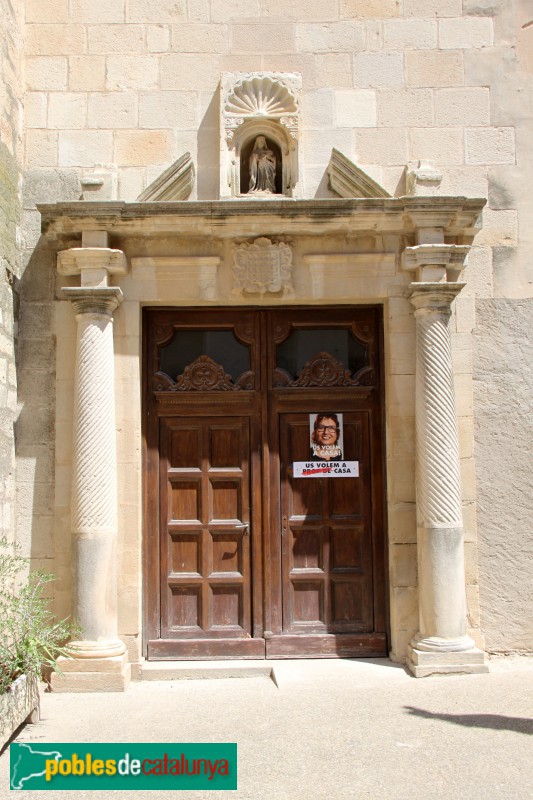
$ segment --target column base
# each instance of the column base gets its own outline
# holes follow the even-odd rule
[[[71,658],[86,659],[103,659],[118,656],[122,656],[126,650],[125,644],[119,639],[111,640],[98,640],[94,641],[86,640],[81,640],[71,641],[66,645],[65,650]]]
[[[480,674],[489,672],[483,651],[475,647],[458,651],[443,650],[437,651],[421,650],[409,644],[406,664],[411,673],[418,678],[432,675],[461,673],[466,674]]]
[[[51,676],[51,687],[54,692],[74,693],[79,692],[122,692],[127,689],[131,680],[131,665],[128,660],[128,656],[125,652],[123,655],[103,658],[72,658],[60,657],[57,663],[58,671],[54,671]]]

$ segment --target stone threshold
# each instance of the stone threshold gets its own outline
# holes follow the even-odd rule
[[[135,679],[145,681],[178,680],[198,680],[232,678],[248,678],[265,677],[270,679],[277,685],[273,666],[264,661],[242,660],[228,661],[142,661]]]

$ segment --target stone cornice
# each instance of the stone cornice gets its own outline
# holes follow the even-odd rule
[[[75,202],[40,205],[43,232],[50,241],[56,241],[60,248],[63,240],[76,240],[83,231],[96,229],[108,232],[112,238],[134,236],[154,238],[171,235],[186,237],[206,235],[221,238],[257,235],[259,220],[263,236],[283,234],[306,235],[370,232],[411,236],[424,224],[433,225],[436,218],[446,221],[442,232],[447,236],[470,241],[477,231],[476,221],[485,204],[486,200],[461,197],[400,197],[396,198],[377,198],[293,200],[289,198],[277,200],[245,200],[129,203],[121,202]]]

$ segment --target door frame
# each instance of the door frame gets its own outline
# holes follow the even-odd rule
[[[372,541],[373,571],[374,628],[378,632],[369,646],[362,646],[356,654],[362,657],[386,656],[390,639],[385,435],[384,343],[383,308],[381,304],[334,304],[315,306],[232,306],[223,308],[166,306],[147,306],[142,309],[142,355],[143,523],[143,624],[142,628],[143,654],[146,658],[148,641],[160,632],[160,544],[159,497],[154,497],[149,488],[159,473],[159,450],[153,447],[154,427],[158,425],[159,414],[153,415],[153,403],[150,398],[149,353],[149,318],[152,313],[163,311],[207,316],[211,312],[226,312],[230,318],[248,313],[258,316],[260,341],[267,342],[267,315],[258,313],[276,311],[286,313],[308,311],[310,315],[321,316],[336,310],[351,312],[369,309],[376,315],[375,332],[377,380],[371,423],[371,440],[376,446],[375,458],[380,464],[373,472],[372,503],[373,531]],[[253,638],[265,641],[284,638],[287,649],[277,647],[275,658],[313,657],[313,653],[303,656],[296,655],[287,636],[282,636],[281,553],[276,508],[279,504],[280,488],[279,448],[273,457],[269,435],[274,417],[283,409],[297,408],[297,399],[288,397],[285,403],[262,403],[260,390],[252,403],[240,393],[234,398],[236,415],[256,415],[260,420],[260,438],[251,444],[250,472],[258,482],[252,483],[258,517],[263,523],[252,525],[252,584],[251,589]],[[213,394],[208,397],[195,397],[192,416],[213,416],[213,407],[217,405],[217,396]],[[161,401],[162,407],[175,415],[181,401],[176,397]],[[329,647],[317,649],[314,655],[327,657],[347,655]],[[357,397],[351,389],[347,396],[345,389],[342,400],[343,407],[353,407]],[[260,353],[261,375],[266,376],[266,366],[269,355],[264,347]],[[158,530],[157,543],[153,542],[148,535],[149,524]],[[174,657],[165,654],[164,647],[161,653],[152,657],[163,660]],[[359,392],[361,403],[368,400],[369,390]],[[253,488],[259,485],[262,491],[254,492]],[[257,654],[248,657],[265,657]]]

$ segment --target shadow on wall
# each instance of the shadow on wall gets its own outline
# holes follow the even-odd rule
[[[211,100],[198,129],[197,140],[197,200],[216,200],[219,196],[220,133],[219,126],[220,87],[218,87]]]

